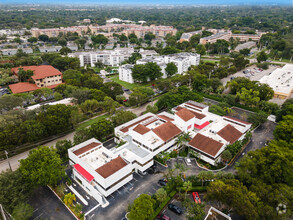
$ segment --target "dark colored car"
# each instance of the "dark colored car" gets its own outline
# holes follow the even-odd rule
[[[167,185],[165,181],[162,179],[161,178],[158,182],[158,184],[160,184],[162,186],[166,186]]]
[[[162,213],[157,216],[159,220],[171,220],[171,218],[170,218]]]
[[[179,207],[171,203],[168,205],[168,207],[169,209],[174,212],[180,215],[181,213],[182,215],[182,209]]]

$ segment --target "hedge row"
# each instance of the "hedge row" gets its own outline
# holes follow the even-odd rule
[[[152,220],[156,219],[156,218],[162,210],[174,196],[177,192],[178,191],[172,191],[169,195],[166,200],[161,203],[161,204],[152,215],[150,218],[150,220]]]
[[[190,187],[190,191],[189,189],[188,192],[193,191],[201,192],[205,192],[207,189],[207,187],[205,186],[195,186],[191,188]],[[184,191],[185,193],[185,191],[184,187],[178,187],[177,189],[179,192],[179,189],[182,193]]]

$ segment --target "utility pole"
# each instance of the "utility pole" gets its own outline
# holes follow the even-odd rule
[[[9,159],[8,154],[8,153],[5,149],[5,152],[9,166],[10,170],[12,171],[12,170]]]

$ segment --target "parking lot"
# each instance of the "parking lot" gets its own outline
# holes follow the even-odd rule
[[[168,203],[171,203],[177,206],[182,209],[183,213],[184,214],[179,215],[169,209],[167,205],[164,209],[160,212],[167,216],[171,219],[178,220],[183,220],[187,219],[186,216],[186,211],[184,207],[183,208],[182,203],[178,198],[178,194],[176,194],[172,200]],[[192,196],[192,192],[188,192],[186,196],[188,198],[194,203],[194,200]],[[202,204],[204,201],[204,193],[197,192],[200,198]]]
[[[86,219],[97,219],[102,220],[107,219],[120,220],[125,216],[128,205],[132,203],[140,194],[147,194],[151,195],[155,193],[161,186],[158,184],[158,180],[163,177],[163,172],[166,168],[157,165],[157,172],[153,174],[148,174],[144,175],[144,176],[133,172],[133,180],[128,183],[115,192],[107,198],[110,204],[105,208],[100,207],[91,212]]]
[[[256,65],[252,65],[240,71],[239,71],[232,75],[230,75],[222,79],[221,80],[224,86],[228,83],[227,82],[231,80],[231,77],[243,77],[247,76],[242,71],[251,70],[252,74],[250,78],[250,80],[255,81],[257,81],[263,77],[263,76],[268,75],[276,69],[280,67],[279,66],[271,65],[268,66],[270,67],[266,70],[261,71],[257,72],[256,67],[257,69]]]

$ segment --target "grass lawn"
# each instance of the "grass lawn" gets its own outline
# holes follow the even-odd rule
[[[115,75],[108,77],[113,81],[130,90],[132,90],[137,87],[144,87],[152,85],[150,84],[152,83],[143,84],[137,83],[133,83],[133,84],[123,81],[119,80],[119,76],[118,75]]]
[[[77,129],[80,129],[85,128],[93,124],[99,120],[102,119],[104,119],[110,116],[107,114],[103,115],[102,115],[93,119],[89,120],[78,125]]]

